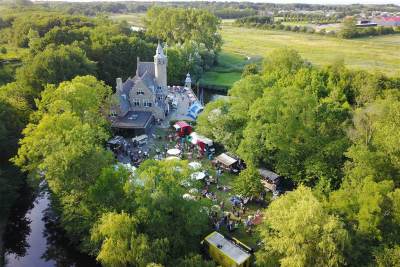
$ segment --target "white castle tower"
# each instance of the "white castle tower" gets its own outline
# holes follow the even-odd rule
[[[191,89],[191,82],[192,84],[191,78],[189,73],[187,73],[185,81],[185,85],[184,86],[190,89]]]
[[[154,60],[155,78],[157,82],[157,84],[163,88],[167,88],[167,65],[168,59],[167,61],[167,56],[164,55],[163,49],[160,43],[159,42],[156,51],[156,55],[154,56]]]

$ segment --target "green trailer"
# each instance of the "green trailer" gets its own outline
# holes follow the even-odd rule
[[[224,267],[250,267],[251,252],[250,254],[251,249],[239,241],[235,239],[231,240],[226,238],[221,234],[217,232],[213,232],[206,237],[202,242],[202,243],[206,250],[209,254],[212,259],[219,264]]]

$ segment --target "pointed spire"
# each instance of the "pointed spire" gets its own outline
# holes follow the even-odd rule
[[[156,56],[161,55],[159,56],[164,56],[163,49],[160,43],[160,41],[158,41],[158,43],[156,51]]]

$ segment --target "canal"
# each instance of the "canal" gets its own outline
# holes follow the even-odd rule
[[[36,191],[25,184],[20,190],[20,198],[16,201],[16,205],[12,209],[3,239],[5,252],[5,267],[44,267],[63,266],[61,267],[78,266],[93,267],[98,265],[93,257],[80,253],[70,242],[65,233],[59,225],[58,218],[52,209],[49,194],[45,184],[41,183],[39,187]]]

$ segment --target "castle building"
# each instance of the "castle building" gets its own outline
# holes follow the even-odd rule
[[[167,83],[167,68],[168,58],[164,53],[160,42],[157,47],[153,62],[141,62],[139,58],[137,60],[137,67],[135,76],[123,82],[121,78],[116,78],[116,95],[119,101],[119,105],[116,111],[117,115],[112,124],[113,128],[138,130],[136,132],[147,132],[148,128],[153,124],[154,120],[163,120],[168,115],[169,109],[169,105],[167,99],[168,92]]]

